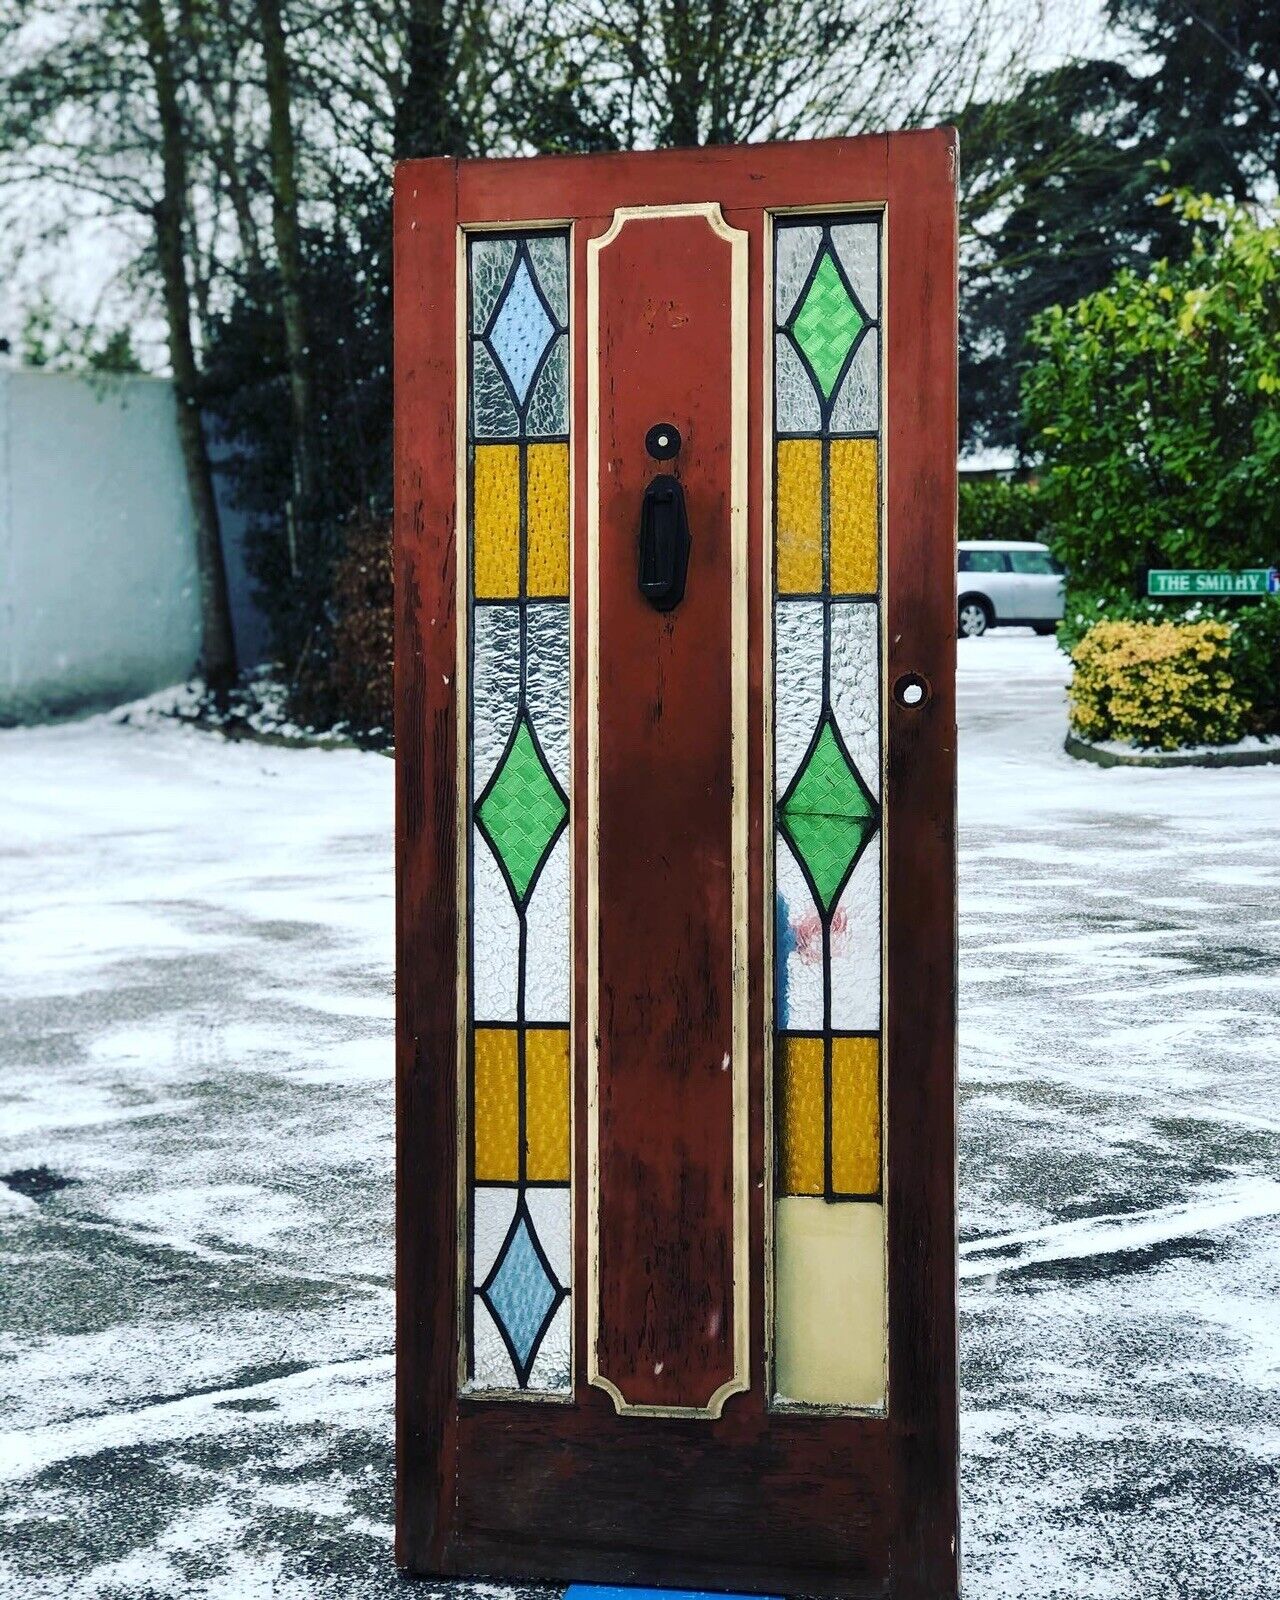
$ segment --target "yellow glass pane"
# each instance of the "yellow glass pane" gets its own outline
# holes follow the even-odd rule
[[[875,1409],[884,1405],[886,1356],[883,1209],[879,1203],[831,1203],[822,1198],[782,1197],[775,1205],[775,1394],[784,1400]]]
[[[777,1045],[779,1053],[779,1103],[777,1108],[779,1134],[780,1190],[787,1194],[821,1195],[824,1191],[825,1128],[824,1121],[823,1043],[819,1038],[778,1035]]]
[[[529,1029],[525,1036],[527,1178],[537,1181],[568,1181],[570,1174],[570,1086],[568,1029]]]
[[[817,440],[779,440],[777,448],[776,527],[777,584],[779,593],[816,593],[822,589],[821,484],[821,443]]]
[[[514,1181],[518,1179],[518,1142],[517,1037],[514,1028],[476,1028],[474,1038],[473,1117],[474,1124],[475,1176],[477,1180]]]
[[[830,443],[830,531],[831,585],[833,594],[871,594],[878,589],[879,507],[876,440],[866,439],[836,439]]]
[[[832,1045],[832,1185],[834,1194],[873,1195],[880,1190],[881,1166],[881,1124],[879,1082],[879,1040],[875,1038],[835,1038]]]
[[[476,445],[473,474],[474,581],[476,597],[487,599],[517,598],[519,590],[519,445]]]
[[[544,443],[528,445],[527,468],[527,586],[529,595],[567,597],[569,589],[569,462],[568,445],[563,443]]]

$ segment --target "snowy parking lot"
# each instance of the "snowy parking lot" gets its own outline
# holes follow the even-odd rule
[[[376,754],[235,744],[157,720],[133,727],[101,719],[0,735],[0,1596],[139,1600],[175,1596],[361,1600],[403,1593],[391,1565],[392,763]],[[1100,770],[1063,754],[1065,663],[1050,639],[1000,632],[960,644],[962,1477],[966,1595],[983,1600],[1275,1600],[1280,1579],[1280,769]]]

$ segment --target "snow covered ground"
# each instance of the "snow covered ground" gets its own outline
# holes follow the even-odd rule
[[[391,764],[379,755],[233,745],[176,726],[127,727],[100,720],[0,737],[0,1222],[0,1596],[147,1600],[173,1596],[365,1600],[402,1593],[391,1570]],[[1099,770],[1062,754],[1064,665],[1049,640],[998,632],[961,648],[963,1485],[966,1592],[974,1600],[1274,1600],[1280,1577],[1280,769]]]

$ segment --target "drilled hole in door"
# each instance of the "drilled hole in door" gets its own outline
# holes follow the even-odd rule
[[[931,693],[931,688],[927,679],[917,673],[902,674],[895,682],[893,688],[894,697],[899,704],[910,709],[917,709],[927,702]]]

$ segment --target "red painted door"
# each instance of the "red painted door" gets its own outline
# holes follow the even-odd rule
[[[398,957],[398,1554],[417,1573],[650,1583],[837,1595],[950,1596],[957,1587],[954,1257],[954,731],[955,149],[945,132],[816,144],[512,162],[405,162],[396,175]]]

